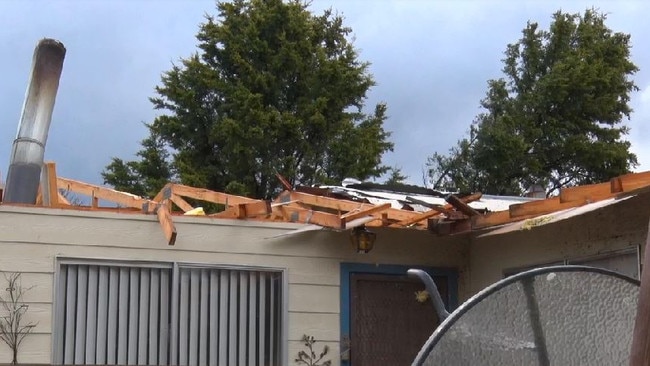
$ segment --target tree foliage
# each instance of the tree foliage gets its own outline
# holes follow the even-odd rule
[[[629,105],[630,93],[639,89],[630,78],[638,69],[630,59],[630,35],[614,32],[605,25],[606,15],[589,8],[582,14],[554,13],[549,30],[540,29],[537,23],[528,22],[519,41],[508,45],[505,54],[502,78],[489,81],[487,94],[481,102],[483,112],[476,117],[466,138],[459,141],[447,155],[436,153],[428,160],[429,176],[435,188],[451,188],[495,194],[520,194],[533,184],[542,185],[550,195],[561,187],[599,182],[627,172],[637,165],[636,156],[629,151],[630,145],[623,137],[629,132],[622,122],[632,111]]]
[[[185,184],[264,198],[272,197],[280,187],[275,175],[278,171],[293,184],[338,183],[345,177],[364,179],[380,176],[389,169],[381,163],[382,155],[394,147],[382,125],[387,117],[385,104],[377,104],[371,114],[362,112],[367,92],[375,84],[366,63],[359,60],[357,51],[349,39],[351,29],[343,25],[343,18],[329,10],[320,15],[313,15],[301,1],[263,0],[237,0],[217,3],[217,17],[208,16],[197,34],[199,50],[164,73],[152,101],[155,108],[164,112],[149,125],[151,136],[143,142],[138,161],[126,162],[115,158],[103,173],[105,183],[136,194],[151,195],[168,179],[175,178]]]

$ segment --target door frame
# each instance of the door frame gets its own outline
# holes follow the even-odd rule
[[[351,274],[370,274],[393,275],[406,275],[408,269],[418,269],[423,270],[432,276],[443,276],[447,278],[448,292],[447,300],[448,304],[449,312],[453,311],[458,305],[458,273],[457,269],[448,268],[432,267],[417,265],[372,264],[364,263],[353,263],[344,262],[340,264],[340,333],[341,355],[348,348],[343,343],[343,339],[350,339],[351,319]],[[341,366],[352,366],[349,359],[347,360],[341,360]],[[432,307],[431,311],[435,311]]]

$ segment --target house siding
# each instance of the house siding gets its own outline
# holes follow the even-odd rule
[[[21,272],[23,286],[34,286],[24,297],[30,307],[26,319],[39,323],[32,334],[26,338],[18,355],[21,363],[50,363],[52,356],[52,332],[54,281],[56,258],[67,258],[177,262],[269,267],[286,269],[288,286],[288,357],[290,363],[304,346],[300,340],[303,334],[313,335],[321,345],[328,344],[331,348],[331,358],[334,365],[339,365],[340,311],[340,262],[383,264],[414,265],[456,269],[459,274],[459,298],[468,297],[466,282],[469,243],[467,237],[438,238],[425,231],[379,229],[374,250],[364,255],[356,254],[350,246],[347,234],[327,231],[310,232],[277,238],[270,238],[302,226],[293,224],[260,223],[206,218],[174,217],[179,236],[174,246],[167,246],[156,216],[0,206],[0,271]],[[0,363],[10,361],[10,353],[6,345],[0,343]]]
[[[512,269],[529,267],[605,254],[638,247],[643,250],[645,245],[650,215],[650,194],[646,193],[614,205],[603,208],[566,220],[525,230],[521,230],[499,235],[474,238],[470,246],[470,261],[471,275],[467,277],[469,293],[475,293],[503,278],[505,272]]]

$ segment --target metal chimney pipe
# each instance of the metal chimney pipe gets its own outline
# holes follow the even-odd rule
[[[4,202],[9,203],[35,204],[37,198],[45,147],[66,51],[65,47],[61,42],[51,39],[43,39],[38,42],[34,52],[31,73],[16,139],[13,143],[10,161],[5,185]]]

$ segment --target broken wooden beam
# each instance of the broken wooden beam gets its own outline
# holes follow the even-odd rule
[[[188,203],[188,202],[178,195],[174,194],[170,194],[172,195],[168,199],[172,202],[184,212],[186,212],[190,211],[194,209],[194,207]]]
[[[171,211],[165,199],[157,208],[157,216],[168,244],[169,245],[174,245],[177,237],[177,232],[174,224],[172,218]]]
[[[337,215],[319,211],[306,209],[295,205],[286,205],[284,206],[278,206],[273,208],[273,210],[278,212],[280,216],[284,217],[286,221],[307,224],[314,224],[334,229],[345,229],[341,218]]]
[[[391,207],[390,203],[383,204],[358,210],[350,211],[340,216],[341,222],[344,228],[346,223],[367,216],[372,216],[377,213],[381,213],[381,212],[385,211]]]
[[[231,218],[239,218],[239,219],[256,217],[261,216],[265,216],[271,214],[272,210],[271,202],[262,200],[252,201],[254,202],[242,203],[229,207],[225,210],[215,214],[210,215],[210,217]]]
[[[290,200],[295,200],[307,205],[332,209],[342,212],[347,212],[371,208],[377,206],[367,203],[361,203],[340,199],[318,196],[302,192],[292,191],[290,194]],[[371,215],[381,220],[383,213],[387,214],[389,219],[399,221],[406,220],[417,216],[417,212],[409,211],[393,208],[389,208],[385,210]]]
[[[461,212],[470,217],[480,215],[480,213],[466,203],[461,200],[456,196],[452,194],[446,197],[445,200],[457,210]]]
[[[58,177],[57,180],[57,184],[58,188],[72,192],[112,202],[125,207],[137,208],[141,209],[150,203],[151,201],[130,193],[123,192],[108,188],[90,184],[66,178]]]
[[[53,162],[46,162],[42,165],[41,176],[41,187],[40,192],[43,205],[51,207],[59,207],[59,194],[57,181],[56,168],[56,164]]]
[[[241,196],[218,192],[203,188],[196,188],[179,184],[171,184],[171,193],[179,196],[192,198],[198,200],[231,206],[237,205],[243,203],[259,201],[251,198]]]

